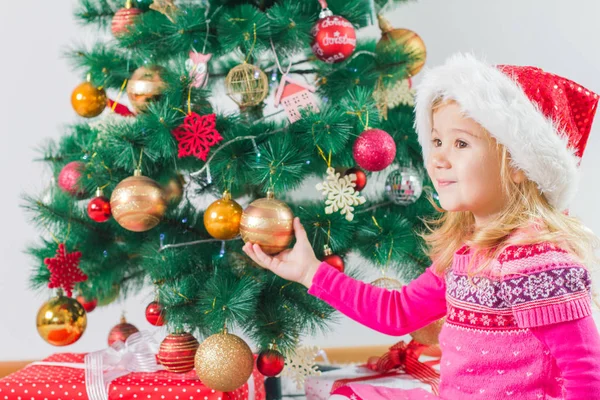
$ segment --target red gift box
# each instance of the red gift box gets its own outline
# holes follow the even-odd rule
[[[162,371],[152,373],[144,372],[133,372],[112,381],[108,389],[108,400],[266,400],[266,395],[264,385],[264,378],[255,368],[253,373],[254,389],[247,383],[235,391],[226,393],[213,390],[204,386],[193,371],[185,374],[178,374]],[[34,363],[0,380],[0,399],[21,400],[91,400],[87,393],[85,379],[84,358],[85,354],[69,353],[54,354],[42,362],[65,363],[71,363],[70,366],[48,365],[38,365]]]

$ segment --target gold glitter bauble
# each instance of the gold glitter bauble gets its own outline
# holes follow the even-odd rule
[[[274,199],[272,192],[267,192],[267,198],[259,199],[251,203],[244,211],[242,215],[240,227],[240,233],[244,242],[258,243],[266,254],[276,254],[286,249],[294,238],[293,227],[294,214],[287,204],[279,200]]]
[[[36,320],[38,334],[48,343],[55,346],[64,346],[69,345],[77,341],[84,334],[87,324],[87,315],[82,305],[75,299],[61,295],[52,298],[42,305],[38,312]]]
[[[75,88],[71,96],[71,102],[76,113],[85,118],[92,118],[101,114],[107,106],[107,97],[104,89],[97,88],[89,82],[84,82]]]
[[[426,59],[426,48],[424,43],[420,36],[411,30],[405,29],[394,29],[389,22],[379,14],[378,16],[379,26],[382,32],[382,36],[376,46],[376,53],[384,53],[387,51],[398,51],[397,48],[398,45],[402,46],[403,50],[414,58],[413,64],[409,66],[407,70],[410,76],[416,75],[424,66]]]
[[[167,208],[167,204],[163,188],[155,181],[147,177],[142,176],[140,171],[136,170],[134,176],[125,179],[118,184],[112,193],[110,201],[112,214],[115,220],[125,229],[136,232],[141,232],[149,230],[158,225]]]
[[[196,372],[200,380],[208,387],[215,390],[227,392],[236,390],[247,382],[253,371],[254,363],[254,358],[251,350],[244,340],[235,335],[231,334],[226,332],[213,335],[207,338],[198,348],[195,358],[195,364]]]
[[[265,99],[268,94],[269,88],[269,83],[266,74],[259,68],[251,64],[243,63],[231,69],[226,77],[225,84],[227,95],[241,107],[245,107],[258,105]]]
[[[370,284],[373,286],[383,288],[390,290],[398,290],[402,288],[403,287],[402,283],[397,280],[392,278],[383,277],[377,279]]]
[[[233,238],[239,234],[240,228],[240,224],[243,211],[242,207],[235,201],[231,199],[231,195],[225,191],[223,198],[212,203],[206,210],[204,214],[204,225],[210,235],[216,239],[225,240]]]
[[[443,325],[445,321],[445,317],[409,334],[417,342],[426,345],[435,345],[439,344],[439,335],[441,331]]]
[[[160,75],[162,68],[158,66],[153,66],[149,67],[140,67],[134,72],[127,84],[127,91],[128,97],[134,109],[138,112],[143,112],[148,108],[149,102],[158,98],[163,92],[165,88],[165,84]]]

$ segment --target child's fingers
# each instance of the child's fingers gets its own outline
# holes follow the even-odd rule
[[[243,250],[251,259],[262,267],[265,268],[264,264],[263,266],[262,264],[254,251],[253,247],[251,243],[246,243],[242,248]]]
[[[271,257],[263,252],[259,244],[253,244],[252,247],[253,250],[255,255],[259,261],[259,263],[265,267],[266,268],[270,269],[270,268],[272,261],[272,257]]]
[[[299,218],[295,216],[293,223],[294,230],[297,242],[298,241],[308,241],[307,235],[306,231],[302,225]]]

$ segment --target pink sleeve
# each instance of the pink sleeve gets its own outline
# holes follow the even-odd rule
[[[446,316],[445,281],[434,273],[430,267],[419,277],[403,287],[398,291],[392,291],[372,286],[349,277],[323,262],[315,275],[308,293],[322,299],[333,307],[352,319],[366,326],[385,334],[396,336],[401,336],[410,333]]]
[[[583,318],[566,322],[532,328],[532,332],[540,341],[546,345],[555,359],[563,377],[566,391],[565,400],[600,399],[600,335],[592,317],[588,316]]]

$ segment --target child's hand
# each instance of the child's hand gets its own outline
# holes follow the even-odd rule
[[[313,278],[321,262],[317,259],[313,250],[307,238],[307,234],[298,217],[295,217],[293,223],[294,233],[295,231],[296,243],[292,249],[287,249],[274,256],[270,256],[264,253],[258,244],[246,243],[243,247],[244,252],[253,260],[262,267],[271,271],[282,278],[302,284],[308,288],[310,288]]]

